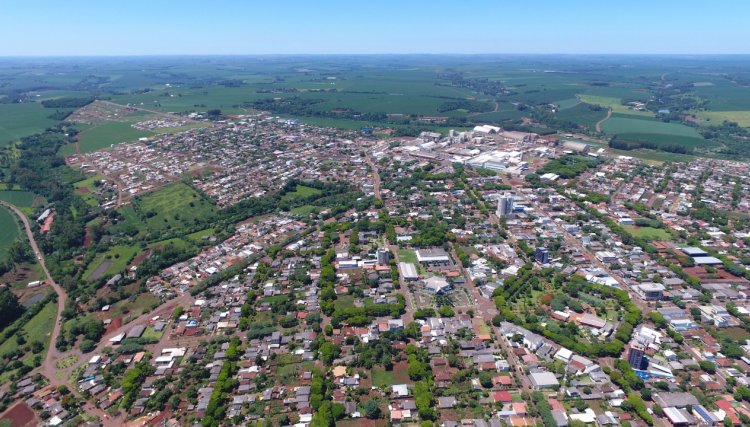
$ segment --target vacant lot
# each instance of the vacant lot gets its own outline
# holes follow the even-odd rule
[[[387,387],[396,384],[393,371],[386,371],[383,367],[379,366],[375,366],[371,371],[372,381],[373,386],[380,387]]]
[[[0,421],[0,427],[21,427],[37,425],[37,421],[36,416],[32,409],[24,402],[19,402],[4,414]]]
[[[124,271],[130,259],[136,255],[141,249],[136,246],[113,246],[104,253],[97,255],[89,265],[83,276],[86,280],[97,280],[102,277],[110,276]]]
[[[133,128],[129,122],[107,122],[83,131],[79,136],[79,142],[81,153],[87,153],[110,147],[112,145],[121,143],[134,141],[141,137],[145,137],[153,135],[154,133]]]
[[[650,227],[624,226],[625,230],[630,234],[635,237],[643,238],[649,240],[672,240],[672,235],[668,231],[663,229]]]

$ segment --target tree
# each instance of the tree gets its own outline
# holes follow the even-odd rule
[[[2,287],[0,290],[0,330],[14,321],[22,314],[24,309],[19,303],[18,299],[8,287]]]
[[[376,399],[371,399],[364,403],[363,407],[364,409],[364,414],[366,418],[371,419],[378,419],[381,415],[381,411],[378,403]]]

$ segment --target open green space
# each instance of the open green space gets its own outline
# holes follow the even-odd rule
[[[127,266],[129,261],[140,251],[140,247],[136,246],[127,246],[120,245],[110,247],[105,253],[97,255],[87,268],[82,277],[87,280],[96,280],[102,277],[107,277],[124,271]]]
[[[16,218],[14,214],[6,208],[0,205],[0,260],[3,260],[12,244],[20,237],[20,230],[16,222]]]
[[[302,198],[321,194],[321,190],[315,188],[309,187],[302,185],[298,185],[294,192],[289,192],[283,196],[284,200],[293,200],[297,198]]]
[[[310,205],[304,205],[291,209],[290,212],[293,215],[306,216],[319,210],[319,207],[314,206]]]
[[[45,348],[44,354],[49,347],[49,335],[53,328],[57,313],[56,308],[56,303],[52,302],[48,302],[40,311],[20,328],[26,338],[26,342],[30,342],[38,341],[44,344]],[[14,336],[0,344],[0,354],[4,354],[13,349],[19,347]],[[23,360],[25,361],[34,356],[29,353]]]
[[[396,383],[393,371],[386,371],[382,366],[376,366],[371,369],[372,385],[376,387],[388,387]]]
[[[130,122],[107,122],[83,131],[79,136],[80,153],[87,153],[110,147],[115,144],[134,141],[142,137],[153,136],[153,132],[144,131],[133,128]]]
[[[178,236],[194,229],[203,229],[209,225],[216,216],[217,210],[213,204],[191,187],[183,183],[175,183],[150,193],[134,198],[131,204],[123,207],[118,212],[125,218],[114,228],[131,233],[138,233],[144,237],[149,236],[153,238],[160,237]]]
[[[643,238],[649,240],[671,240],[672,236],[667,230],[658,228],[650,227],[624,226],[623,228],[630,234],[634,237],[639,238]]]

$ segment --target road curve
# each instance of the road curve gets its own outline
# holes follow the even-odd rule
[[[46,280],[57,294],[57,309],[56,320],[50,338],[50,345],[45,359],[41,367],[43,375],[47,378],[50,384],[57,387],[67,382],[58,378],[56,374],[58,370],[56,366],[56,361],[62,357],[61,353],[56,349],[56,342],[61,330],[61,325],[62,311],[64,310],[67,299],[67,295],[60,285],[55,282],[48,270],[42,253],[39,249],[33,234],[29,220],[23,212],[15,206],[6,202],[0,201],[0,205],[4,206],[14,212],[21,220],[24,226],[28,240],[37,260],[46,276]],[[100,409],[92,406],[87,401],[84,407],[88,414],[98,416],[105,427],[122,425],[120,418],[113,418]]]
[[[57,337],[59,336],[61,328],[61,318],[67,299],[67,295],[60,285],[54,281],[47,268],[43,255],[39,249],[34,237],[29,220],[23,212],[15,206],[6,202],[0,201],[0,204],[14,212],[20,219],[23,223],[28,240],[36,258],[42,269],[46,277],[46,281],[53,288],[57,295],[57,316],[50,339],[50,343],[48,351],[42,367],[43,371],[53,384],[55,381],[55,373],[57,369],[54,362],[61,356],[56,347]]]

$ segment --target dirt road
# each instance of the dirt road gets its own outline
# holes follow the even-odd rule
[[[24,226],[28,240],[36,258],[39,263],[46,278],[47,283],[53,288],[57,295],[57,307],[56,320],[50,338],[50,346],[42,366],[44,375],[51,379],[55,376],[56,369],[55,362],[61,356],[55,345],[61,329],[61,316],[67,300],[67,295],[63,289],[54,281],[47,268],[43,255],[39,249],[34,237],[29,220],[23,212],[15,206],[1,201],[0,204],[12,210],[21,220]]]
[[[612,109],[609,109],[606,117],[596,123],[595,128],[595,129],[597,133],[602,133],[601,124],[610,119],[612,114]]]

